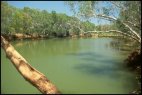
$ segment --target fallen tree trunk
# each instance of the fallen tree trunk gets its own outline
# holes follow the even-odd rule
[[[55,85],[54,85],[47,79],[45,75],[41,73],[31,66],[28,63],[14,48],[12,45],[1,36],[1,44],[6,54],[6,55],[10,60],[19,72],[24,78],[25,80],[29,82],[38,89],[41,93],[46,94],[60,94],[59,90],[57,89]]]

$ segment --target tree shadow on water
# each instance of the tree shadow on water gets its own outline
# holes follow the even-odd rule
[[[74,67],[75,69],[87,74],[92,75],[102,76],[106,76],[114,78],[118,78],[120,74],[120,73],[118,72],[122,70],[118,67],[116,66],[110,66],[112,65],[106,66],[108,65],[102,66],[95,66],[95,64],[89,63],[84,63],[86,64],[83,63],[79,65]]]
[[[120,61],[115,59],[102,54],[88,52],[86,53],[81,53],[77,54],[81,57],[79,57],[83,63],[81,63],[74,67],[75,69],[87,74],[92,75],[106,76],[114,78],[118,78],[122,69],[120,63]]]
[[[121,77],[123,70],[122,65],[120,63],[121,61],[117,59],[113,58],[112,58],[109,56],[93,52],[85,52],[81,53],[70,53],[69,55],[77,57],[81,60],[82,63],[78,64],[75,64],[77,65],[73,68],[79,71],[87,74],[90,75],[106,76],[114,78],[119,78],[120,75]]]

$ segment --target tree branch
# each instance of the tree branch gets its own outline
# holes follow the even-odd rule
[[[112,4],[121,9],[124,10],[124,7],[123,7],[116,3],[114,3],[118,1],[110,1]]]
[[[124,21],[127,23],[128,23],[137,28],[140,29],[140,27],[136,24],[129,21]]]
[[[108,30],[111,32],[115,32],[120,33],[126,36],[128,36],[139,42],[139,39],[138,39],[132,35],[130,35],[127,33],[122,32],[118,30]]]
[[[141,38],[139,34],[135,31],[127,24],[120,20],[119,20],[124,26],[128,28],[131,32],[132,33],[139,39],[139,42],[141,42]],[[116,21],[119,19],[113,17],[102,14],[94,14],[95,18],[97,15],[97,17],[101,17],[105,18]]]
[[[41,73],[30,65],[14,48],[12,45],[1,36],[1,44],[6,54],[6,55],[10,60],[16,68],[20,74],[24,77],[25,80],[29,82],[38,89],[41,93],[46,94],[58,94],[60,93],[56,87],[56,86],[51,83],[46,77],[45,75]]]

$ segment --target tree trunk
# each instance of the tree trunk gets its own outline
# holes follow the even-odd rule
[[[127,33],[122,32],[118,30],[109,30],[110,32],[114,32],[121,33],[123,35],[130,37],[140,43],[139,40],[140,39],[138,39],[132,35],[131,35]]]
[[[55,85],[54,85],[47,79],[45,75],[41,73],[37,70],[28,64],[28,62],[16,51],[12,45],[1,36],[1,44],[6,54],[6,55],[10,60],[19,72],[24,78],[25,80],[29,82],[38,89],[41,93],[46,94],[60,94],[59,90],[57,89]]]
[[[138,42],[141,43],[141,38],[139,34],[135,31],[127,24],[120,20],[119,20],[123,25],[131,31],[130,33],[135,35],[138,39]],[[117,21],[118,19],[114,17],[109,16],[102,14],[94,14],[95,17],[100,17],[105,18],[109,20],[112,20]]]

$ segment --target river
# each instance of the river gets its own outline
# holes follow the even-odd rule
[[[107,38],[87,38],[71,39],[67,38],[63,39],[54,38],[56,39],[40,40],[31,40],[13,41],[12,44],[21,55],[34,67],[41,72],[46,75],[48,79],[52,81],[63,94],[67,94],[74,93],[78,94],[83,93],[89,94],[93,93],[98,94],[113,94],[111,93],[120,94],[124,94],[129,93],[135,89],[136,85],[135,74],[126,69],[123,62],[130,52],[130,49],[122,49],[127,42],[121,39]],[[1,47],[1,94],[24,94],[28,93],[32,94],[36,94],[41,93],[37,89],[26,81],[24,79],[17,71],[10,61],[6,58],[5,53]],[[130,41],[129,42],[130,45]]]

